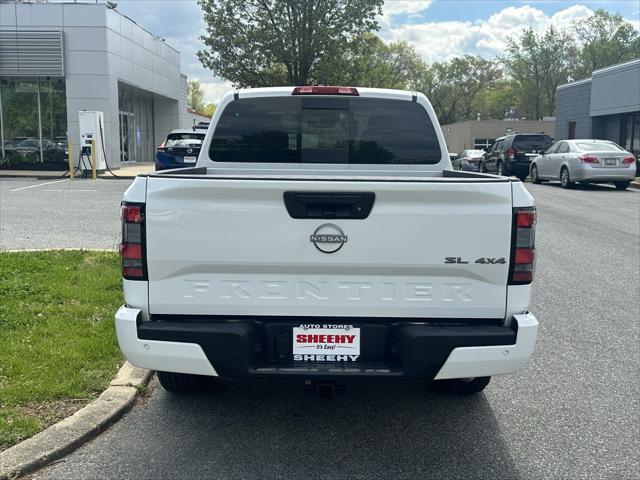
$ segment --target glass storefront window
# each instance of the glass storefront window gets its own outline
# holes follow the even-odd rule
[[[21,79],[3,78],[0,82],[0,103],[2,110],[0,129],[0,136],[3,140],[0,150],[0,166],[7,168],[31,168],[39,166],[44,167],[53,163],[66,167],[66,151],[67,147],[66,134],[66,97],[64,79]]]
[[[119,83],[118,88],[120,151],[120,158],[122,162],[153,161],[155,154],[155,147],[153,139],[153,100],[151,96],[141,90]]]
[[[67,162],[67,126],[66,103],[65,86],[63,80],[54,80],[40,81],[41,114],[42,134],[44,162]]]

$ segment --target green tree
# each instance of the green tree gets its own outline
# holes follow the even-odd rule
[[[566,82],[568,77],[575,74],[577,50],[573,37],[567,33],[561,32],[552,27],[543,34],[537,36],[532,29],[526,30],[519,39],[509,38],[507,49],[508,55],[501,59],[508,77],[517,85],[518,105],[521,115],[531,119],[540,119],[544,116],[553,115],[555,111],[555,95],[557,86]]]
[[[580,76],[589,76],[592,71],[611,65],[640,57],[640,35],[636,29],[619,14],[613,14],[603,9],[598,9],[590,17],[574,22],[574,28],[579,42],[582,46],[579,56],[581,69],[579,73]]]
[[[478,96],[475,101],[473,107],[473,111],[480,114],[481,119],[503,119],[509,108],[518,106],[517,84],[508,80],[502,79],[489,87],[483,94]]]
[[[319,78],[322,83],[338,85],[351,85],[365,87],[411,89],[416,87],[418,79],[426,66],[413,47],[405,42],[399,42],[388,44],[372,33],[366,33],[353,39],[339,57],[325,58],[317,64],[315,75]]]
[[[459,111],[460,97],[457,95],[455,82],[456,82],[453,70],[448,62],[431,64],[424,72],[419,84],[418,90],[424,93],[430,101],[441,124],[446,124],[455,122],[459,119],[458,115]]]
[[[477,98],[487,91],[502,77],[502,73],[496,62],[484,59],[478,56],[465,55],[450,60],[449,67],[451,71],[450,76],[453,80],[455,94],[459,97],[459,108],[460,116],[464,119],[468,119],[475,118],[476,113],[474,108]]]
[[[445,124],[468,119],[472,119],[476,116],[478,100],[502,77],[502,73],[496,62],[469,55],[454,58],[448,62],[434,63],[424,70],[418,88],[425,93],[431,102],[441,123]]]
[[[189,80],[187,87],[187,104],[188,108],[198,113],[202,113],[205,107],[205,94],[198,80]]]
[[[206,32],[202,39],[207,49],[197,52],[201,63],[215,74],[239,87],[282,85],[301,85],[322,82],[324,72],[314,67],[324,59],[339,56],[351,39],[365,32],[377,30],[378,26],[376,16],[381,14],[382,0],[197,0],[203,11],[206,24]]]
[[[214,103],[208,103],[204,108],[201,113],[206,116],[211,117],[213,116],[217,107],[218,106]]]

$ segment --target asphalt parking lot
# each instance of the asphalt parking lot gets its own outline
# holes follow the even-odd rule
[[[120,240],[120,201],[131,180],[107,179],[90,180],[86,179],[66,179],[3,178],[0,182],[0,250],[15,249],[74,248],[116,249]]]
[[[531,308],[541,322],[538,346],[530,365],[518,375],[494,378],[484,393],[474,397],[454,397],[415,384],[374,382],[349,385],[346,394],[325,401],[304,390],[298,382],[221,381],[212,392],[193,396],[172,396],[153,383],[151,394],[111,429],[66,458],[33,476],[44,479],[129,478],[145,479],[184,478],[402,478],[609,479],[638,478],[640,426],[640,191],[618,191],[606,186],[587,186],[565,191],[556,185],[526,185],[536,198],[539,213],[537,235],[538,261]],[[30,184],[2,180],[2,248],[49,246],[113,247],[118,242],[118,203],[128,181],[69,182],[18,190]]]

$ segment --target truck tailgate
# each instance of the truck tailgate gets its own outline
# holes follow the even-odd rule
[[[511,186],[509,181],[479,182],[468,179],[419,181],[355,180],[332,181],[320,178],[306,180],[239,178],[235,179],[149,176],[147,184],[146,217],[150,313],[155,314],[338,317],[459,318],[504,318],[512,227]],[[284,192],[320,193],[373,193],[376,197],[367,219],[292,218],[285,205]],[[333,244],[312,241],[315,233],[333,235]],[[335,253],[324,253],[341,246]]]

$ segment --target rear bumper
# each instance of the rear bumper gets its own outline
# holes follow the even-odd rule
[[[525,365],[535,346],[538,326],[536,318],[530,313],[514,316],[513,328],[502,325],[482,325],[456,324],[438,325],[405,321],[356,323],[362,330],[361,362],[355,363],[314,363],[292,362],[290,352],[280,350],[288,348],[290,337],[276,345],[282,334],[301,323],[289,320],[233,319],[212,322],[193,320],[140,322],[139,316],[140,311],[122,306],[116,314],[116,329],[121,350],[130,362],[140,367],[163,371],[242,378],[300,377],[307,378],[366,377],[384,377],[400,379],[440,379],[495,375],[515,372]]]
[[[514,161],[512,160],[508,162],[506,166],[509,173],[518,174],[528,174],[530,169],[531,160],[519,161]]]
[[[195,166],[195,162],[185,163],[183,157],[178,155],[173,155],[162,152],[156,152],[155,159],[155,167],[156,171],[159,170],[173,169],[180,168],[191,167]],[[197,158],[198,154],[193,154]]]
[[[572,176],[572,180],[578,181],[601,182],[626,181],[632,181],[635,177],[636,171],[634,164],[630,167],[613,168],[601,167],[593,167],[586,165],[579,168],[575,169]]]

